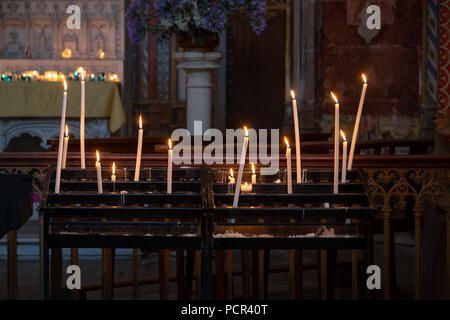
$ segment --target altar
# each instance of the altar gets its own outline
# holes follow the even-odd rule
[[[41,139],[41,147],[48,150],[51,146],[46,143],[48,139],[58,136],[61,112],[62,94],[62,86],[60,82],[33,81],[29,82],[23,81],[15,81],[11,82],[0,82],[0,132],[0,151],[4,150],[13,138],[17,138],[26,133]],[[117,132],[127,119],[121,97],[121,84],[116,82],[88,81],[86,85],[86,116],[87,120],[86,131],[87,137],[97,138],[110,137],[112,133]],[[80,81],[70,81],[68,88],[67,114],[71,136],[79,137],[80,97]]]

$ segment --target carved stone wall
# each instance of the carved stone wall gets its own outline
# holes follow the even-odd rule
[[[102,49],[105,53],[105,57],[109,59],[123,59],[124,45],[124,0],[94,0],[72,1],[36,0],[0,0],[0,58],[40,58],[53,59],[60,58],[63,50],[67,48],[72,49],[72,58],[77,59],[97,59],[98,50]],[[69,5],[78,5],[81,9],[81,30],[69,30],[66,25],[67,15],[66,10]]]

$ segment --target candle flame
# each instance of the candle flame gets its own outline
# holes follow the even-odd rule
[[[85,70],[83,69],[84,68],[80,66],[77,70],[81,75],[82,82],[83,80],[84,82],[84,78]]]
[[[287,138],[285,135],[284,139],[288,149],[290,146]]]
[[[67,90],[67,83],[64,75],[61,75],[61,77],[63,80],[64,91],[66,92]]]
[[[252,170],[253,176],[255,173],[255,167],[253,163],[251,164]]]
[[[339,102],[335,94],[331,91],[330,92],[332,97],[336,104],[340,103]]]
[[[297,99],[296,98],[294,90],[291,90],[290,93],[293,100]]]
[[[346,137],[343,131],[344,130],[340,130],[340,133],[344,141],[346,141]]]
[[[101,49],[99,49],[98,52],[98,56],[100,59],[104,59],[105,55],[105,52]]]
[[[233,170],[231,167],[230,172],[230,176],[233,177]]]
[[[248,137],[248,130],[246,126],[244,126],[244,129],[245,137]]]
[[[142,129],[143,128],[142,123],[142,117],[140,114],[139,119],[139,129]]]
[[[115,163],[116,162],[113,162],[112,167],[112,175],[115,175],[116,168]]]
[[[362,77],[365,84],[367,84],[367,79],[364,73],[362,73]]]
[[[98,162],[100,162],[100,155],[98,150],[96,150],[97,163]]]
[[[68,125],[66,123],[65,128],[65,136],[68,137],[69,135]]]
[[[172,143],[170,137],[168,140],[169,149],[171,150],[172,148]]]

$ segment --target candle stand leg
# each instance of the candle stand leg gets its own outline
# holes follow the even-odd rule
[[[134,300],[138,299],[138,295],[139,269],[139,249],[135,248],[133,250],[133,265],[132,284],[132,292],[133,298]]]
[[[352,250],[351,253],[352,260],[351,264],[352,268],[352,299],[357,301],[358,297],[359,283],[358,285],[360,273],[358,271],[358,251],[356,250]]]
[[[192,291],[194,275],[195,257],[195,251],[190,249],[187,250],[186,263],[186,278],[185,295],[185,299],[187,300],[191,300],[192,298]]]
[[[177,290],[178,300],[185,300],[185,279],[184,266],[185,262],[184,255],[184,250],[178,250],[176,251],[177,273]]]
[[[224,263],[225,251],[223,250],[216,250],[215,255],[215,273],[216,295],[215,299],[218,300],[224,300],[224,294],[225,288],[224,279],[225,275],[224,268]]]
[[[202,266],[202,252],[201,252],[197,250],[195,252],[195,282],[196,298],[197,300],[201,299],[202,293],[202,285],[201,287],[202,281],[202,272],[201,274]]]
[[[421,234],[422,225],[421,223],[422,215],[422,211],[419,206],[415,206],[414,210],[415,218],[415,282],[415,299],[418,300],[421,298],[421,241],[422,243]]]
[[[303,297],[303,259],[302,250],[295,249],[295,299],[299,300],[304,298]]]
[[[251,299],[250,286],[250,275],[249,254],[249,250],[242,250],[241,252],[242,266],[242,271],[243,291],[243,296],[245,300],[249,300]]]
[[[232,299],[233,295],[233,279],[232,256],[233,251],[231,250],[227,250],[227,295],[227,299],[230,300]]]
[[[107,300],[113,300],[113,291],[114,267],[113,268],[114,261],[114,249],[108,248],[103,248],[102,251],[102,299]]]
[[[168,279],[170,278],[170,267],[169,258],[170,260],[169,254],[169,250],[165,249],[163,250],[159,250],[159,266],[160,288],[160,299],[163,300],[167,300],[169,297],[169,283]]]
[[[16,300],[17,298],[18,287],[17,264],[17,232],[13,230],[8,232],[7,252],[8,252],[7,264],[8,284],[7,282],[8,292],[8,300]]]
[[[60,248],[52,248],[51,251],[51,288],[50,293],[53,300],[58,298],[61,286],[62,280],[62,249]]]

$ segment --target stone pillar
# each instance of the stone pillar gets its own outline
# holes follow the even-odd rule
[[[186,73],[187,82],[186,87],[187,92],[186,96],[187,102],[186,123],[186,127],[192,135],[194,132],[194,121],[202,121],[202,127],[204,131],[211,127],[212,111],[212,83],[211,79],[212,72],[220,67],[218,62],[222,57],[221,52],[201,52],[194,51],[190,52],[178,52],[174,53],[174,58],[180,62],[176,68],[183,69]]]

